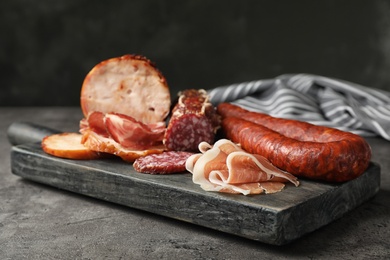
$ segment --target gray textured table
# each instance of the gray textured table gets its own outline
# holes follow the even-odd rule
[[[0,259],[139,259],[148,257],[150,259],[246,259],[257,257],[264,259],[301,259],[305,258],[328,259],[342,258],[347,259],[381,259],[390,258],[390,162],[387,157],[390,152],[390,142],[375,138],[368,138],[373,150],[373,161],[381,165],[381,189],[375,197],[332,223],[285,246],[273,246],[235,236],[138,210],[91,198],[22,179],[10,172],[10,147],[6,135],[7,128],[13,121],[29,121],[66,131],[75,131],[78,127],[78,120],[82,117],[79,108],[0,108],[1,144],[3,148],[1,152],[0,213]]]

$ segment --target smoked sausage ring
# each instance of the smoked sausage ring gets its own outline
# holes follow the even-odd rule
[[[295,120],[276,118],[265,114],[249,111],[235,105],[228,103],[222,103],[218,105],[217,110],[222,118],[222,129],[227,138],[237,143],[241,143],[242,148],[251,153],[259,154],[267,158],[273,165],[294,175],[307,178],[332,182],[342,182],[354,179],[362,174],[368,167],[371,157],[371,149],[365,139],[355,134],[328,127],[314,125],[309,123]]]

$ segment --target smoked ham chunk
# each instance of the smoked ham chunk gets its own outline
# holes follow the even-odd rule
[[[165,120],[170,111],[171,103],[170,92],[166,80],[153,63],[144,57],[133,55],[126,55],[103,61],[96,65],[87,75],[82,85],[80,101],[84,117],[80,122],[80,131],[83,135],[82,142],[89,150],[114,154],[127,161],[132,162],[139,157],[154,153],[160,153],[164,151],[165,147],[162,142],[166,128]]]
[[[151,61],[142,56],[128,55],[114,58],[103,61],[96,65],[87,75],[82,85],[80,101],[81,101],[81,108],[85,117],[91,112],[99,111],[105,113],[117,113],[130,116],[143,123],[157,123],[165,120],[170,110],[171,102],[169,89],[165,78]]]

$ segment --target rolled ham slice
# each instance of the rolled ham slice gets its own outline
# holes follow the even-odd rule
[[[193,174],[193,182],[200,185],[202,189],[209,191],[213,191],[229,193],[240,193],[245,195],[252,194],[259,194],[264,192],[268,194],[281,191],[285,186],[285,182],[290,182],[297,186],[300,184],[296,177],[275,167],[267,160],[262,156],[250,154],[246,152],[237,145],[229,140],[221,139],[212,146],[210,144],[203,142],[199,145],[200,154],[195,154],[186,160],[186,169]]]

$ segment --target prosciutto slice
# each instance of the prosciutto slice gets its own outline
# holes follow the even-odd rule
[[[114,154],[127,161],[132,162],[137,158],[152,153],[159,153],[163,152],[165,148],[162,142],[166,128],[164,122],[149,124],[145,124],[136,120],[132,117],[117,113],[111,113],[93,112],[80,122],[80,132],[83,134],[82,143],[90,149],[90,150]]]
[[[94,132],[90,130],[84,130],[81,143],[89,149],[93,151],[111,154],[115,155],[128,162],[134,162],[138,158],[151,154],[155,154],[162,153],[165,149],[164,144],[156,145],[152,146],[142,150],[129,148],[125,148],[111,138],[99,135]]]
[[[107,113],[105,116],[105,122],[106,128],[109,134],[117,143],[121,144],[124,148],[144,149],[162,142],[164,136],[165,130],[165,125],[164,121],[159,124],[144,124],[135,120],[133,117],[127,116],[115,113]]]
[[[299,183],[296,177],[273,166],[268,160],[261,156],[248,153],[229,140],[225,139],[221,139],[212,146],[205,142],[199,143],[199,149],[201,153],[195,154],[188,158],[186,162],[186,169],[193,174],[193,182],[200,185],[203,190],[210,191],[214,191],[230,193],[240,193],[245,195],[252,194],[259,194],[264,192],[268,194],[281,191],[285,186],[284,182],[290,182],[298,187]]]

